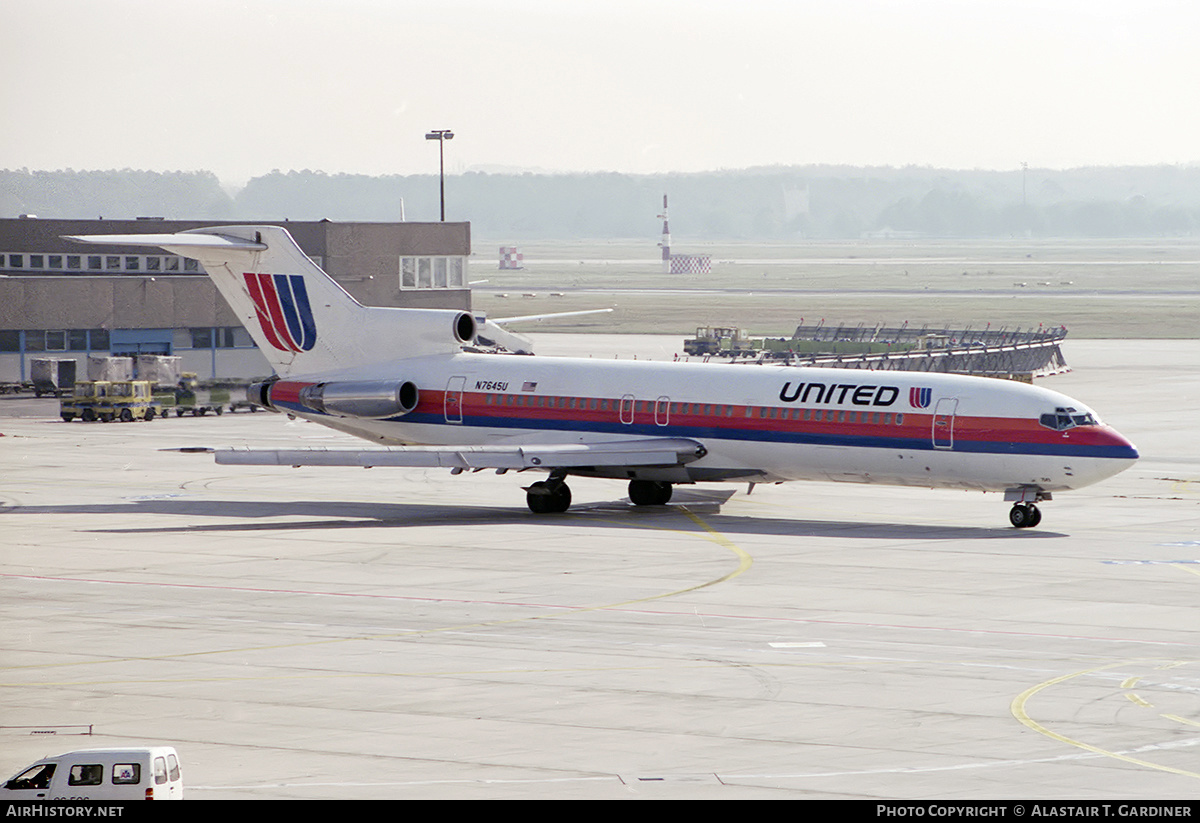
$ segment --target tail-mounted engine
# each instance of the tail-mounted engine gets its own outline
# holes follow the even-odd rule
[[[338,381],[314,383],[297,383],[285,380],[273,380],[254,384],[248,390],[248,399],[275,411],[287,411],[291,408],[305,409],[332,416],[374,419],[383,419],[405,415],[417,407],[419,400],[419,389],[410,381]]]
[[[469,313],[463,312],[457,315],[453,324],[453,332],[455,337],[458,342],[468,344],[474,341],[478,330],[477,323],[473,315]]]
[[[263,381],[252,383],[247,387],[247,401],[271,411],[279,411],[272,405],[270,394],[272,387],[279,379],[276,375]]]
[[[340,417],[383,419],[407,414],[415,409],[419,400],[419,392],[415,384],[409,381],[356,381],[320,383],[304,387],[299,394],[300,404],[314,411]]]

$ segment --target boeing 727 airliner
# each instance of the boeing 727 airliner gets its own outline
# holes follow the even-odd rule
[[[769,482],[815,480],[1004,492],[1014,528],[1034,527],[1042,519],[1037,504],[1057,493],[1093,484],[1130,467],[1139,455],[1133,445],[1078,401],[1046,389],[1009,381],[943,374],[509,356],[464,351],[476,336],[476,320],[466,311],[363,307],[305,255],[285,229],[273,226],[226,226],[171,234],[72,237],[80,242],[155,246],[199,260],[277,372],[274,378],[252,386],[250,399],[270,409],[304,418],[373,442],[372,449],[221,450],[215,456],[221,464],[448,467],[453,470],[538,470],[548,476],[526,487],[528,508],[537,513],[564,512],[571,504],[568,475],[625,479],[634,505],[664,505],[675,485],[711,481]]]

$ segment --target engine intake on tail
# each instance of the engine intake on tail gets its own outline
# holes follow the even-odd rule
[[[320,383],[304,387],[299,394],[299,400],[302,405],[315,411],[336,416],[375,419],[383,419],[407,414],[415,409],[419,400],[419,391],[416,385],[410,381],[347,381]]]
[[[454,335],[458,342],[463,343],[469,343],[473,342],[478,330],[475,318],[469,313],[464,312],[457,315],[454,322],[453,329]]]

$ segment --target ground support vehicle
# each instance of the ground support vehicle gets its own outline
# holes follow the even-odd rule
[[[205,388],[200,386],[196,373],[183,373],[175,388],[173,402],[176,416],[180,417],[190,412],[192,416],[204,416],[210,411],[218,415],[222,414],[226,405],[230,404],[231,397],[230,390],[224,387]]]
[[[76,361],[71,358],[33,358],[31,362],[30,373],[35,396],[40,398],[45,394],[61,397],[69,395],[76,380]]]
[[[153,399],[151,381],[81,381],[76,383],[73,395],[60,401],[60,414],[64,422],[71,422],[77,417],[86,422],[96,421],[109,422],[116,420],[127,422],[138,420],[149,421],[162,414],[162,405]]]
[[[12,801],[137,800],[183,800],[183,781],[178,756],[174,747],[155,746],[118,749],[91,749],[74,751],[43,759],[27,767],[0,786],[0,799]]]
[[[73,394],[69,397],[63,398],[60,403],[60,413],[64,422],[70,422],[77,417],[86,422],[98,420],[97,407],[105,401],[110,381],[79,381],[75,384]]]
[[[742,329],[733,327],[697,327],[696,337],[684,340],[684,350],[686,354],[693,356],[713,355],[733,357],[746,356],[754,353],[753,343]]]

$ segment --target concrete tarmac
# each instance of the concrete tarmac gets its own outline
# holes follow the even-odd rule
[[[565,516],[534,516],[524,506],[528,475],[451,475],[445,470],[221,467],[180,447],[349,445],[349,438],[278,415],[248,414],[124,424],[63,424],[48,400],[0,397],[0,626],[0,770],[11,774],[44,754],[89,747],[163,742],[178,747],[189,798],[573,798],[1166,799],[1200,794],[1200,341],[1068,341],[1064,352],[1075,371],[1041,382],[1086,402],[1139,446],[1143,459],[1123,475],[1045,504],[1040,528],[1014,531],[1000,495],[832,484],[683,487],[663,510],[634,510],[617,481],[574,479],[575,506]],[[668,352],[680,343],[622,337],[627,353]],[[602,345],[596,339],[566,338],[544,349]]]

